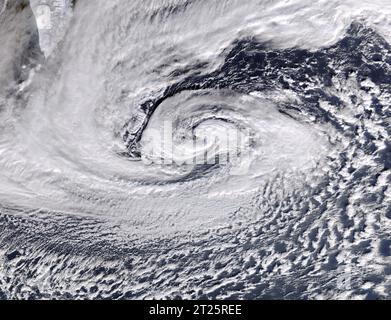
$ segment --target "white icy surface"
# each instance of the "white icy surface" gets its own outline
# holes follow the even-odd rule
[[[41,48],[45,55],[49,56],[63,37],[69,22],[69,20],[72,14],[71,0],[31,0],[30,3],[35,16],[40,37],[40,42]]]

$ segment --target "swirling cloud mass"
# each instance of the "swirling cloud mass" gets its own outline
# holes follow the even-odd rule
[[[388,1],[228,0],[101,1],[98,5],[93,1],[0,0],[0,265],[0,298],[196,298],[264,299],[269,298],[391,298],[391,146],[390,142],[391,64],[391,5]]]

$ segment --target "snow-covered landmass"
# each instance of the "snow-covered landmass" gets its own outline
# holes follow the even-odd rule
[[[72,14],[72,0],[31,0],[30,3],[36,19],[40,37],[40,45],[46,56],[49,56],[56,47],[59,41],[61,41],[65,33]]]

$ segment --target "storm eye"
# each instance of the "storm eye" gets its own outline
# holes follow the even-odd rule
[[[158,166],[165,172],[163,176],[156,175],[157,180],[164,179],[168,176],[172,179],[178,179],[186,175],[187,179],[203,177],[199,175],[201,168],[207,169],[209,174],[214,172],[210,170],[212,164],[215,169],[225,170],[223,174],[215,172],[218,178],[241,175],[248,176],[248,180],[251,184],[251,176],[260,176],[278,170],[284,171],[308,168],[316,162],[327,147],[327,143],[321,133],[279,112],[278,107],[273,101],[259,93],[242,94],[234,91],[224,90],[197,90],[195,91],[184,91],[162,101],[150,117],[146,126],[142,132],[138,143],[141,159],[145,164]],[[194,171],[198,172],[196,176],[191,176]]]

